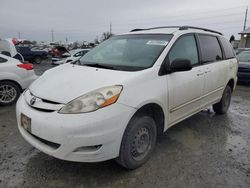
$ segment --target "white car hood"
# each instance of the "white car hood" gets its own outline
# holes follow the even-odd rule
[[[34,82],[32,84],[29,89],[32,94],[37,97],[51,101],[65,104],[78,97],[86,93],[105,86],[122,85],[124,81],[129,79],[136,73],[134,72],[118,71],[91,67],[68,64],[66,64],[61,66],[51,69],[47,71],[40,77]]]

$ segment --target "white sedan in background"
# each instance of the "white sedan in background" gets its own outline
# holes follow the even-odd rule
[[[37,77],[34,72],[32,64],[24,64],[20,62],[20,61],[5,55],[0,54],[0,106],[10,105],[15,103],[19,97],[20,93],[30,85]]]
[[[52,62],[52,64],[57,65],[63,64],[78,60],[87,53],[90,49],[77,49],[69,51],[69,56],[66,56],[66,53],[65,55],[66,57],[60,60]]]

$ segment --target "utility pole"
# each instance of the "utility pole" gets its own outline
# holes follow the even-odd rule
[[[110,36],[112,32],[112,23],[110,23]]]
[[[54,30],[52,28],[51,32],[52,42],[54,42]]]
[[[18,39],[21,39],[21,35],[19,31],[18,34]]]
[[[248,11],[248,7],[246,7],[245,17],[244,21],[244,25],[243,30],[247,29],[246,28],[247,17]]]

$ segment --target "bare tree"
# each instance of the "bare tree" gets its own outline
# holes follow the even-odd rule
[[[94,40],[94,44],[98,45],[100,42],[98,38],[98,35]]]
[[[112,36],[113,36],[113,34],[109,32],[103,32],[102,36],[101,37],[101,41],[104,41],[108,39]]]

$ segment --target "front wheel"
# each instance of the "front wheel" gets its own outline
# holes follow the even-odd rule
[[[231,99],[231,92],[232,94],[231,88],[227,85],[224,91],[221,99],[220,102],[213,105],[213,110],[218,114],[225,114],[227,112],[230,105]]]
[[[120,149],[120,154],[118,158],[116,160],[119,164],[128,169],[133,169],[137,168],[146,162],[150,157],[154,149],[156,144],[157,134],[157,130],[155,121],[151,117],[147,116],[136,116],[131,119],[125,131],[122,141]]]

